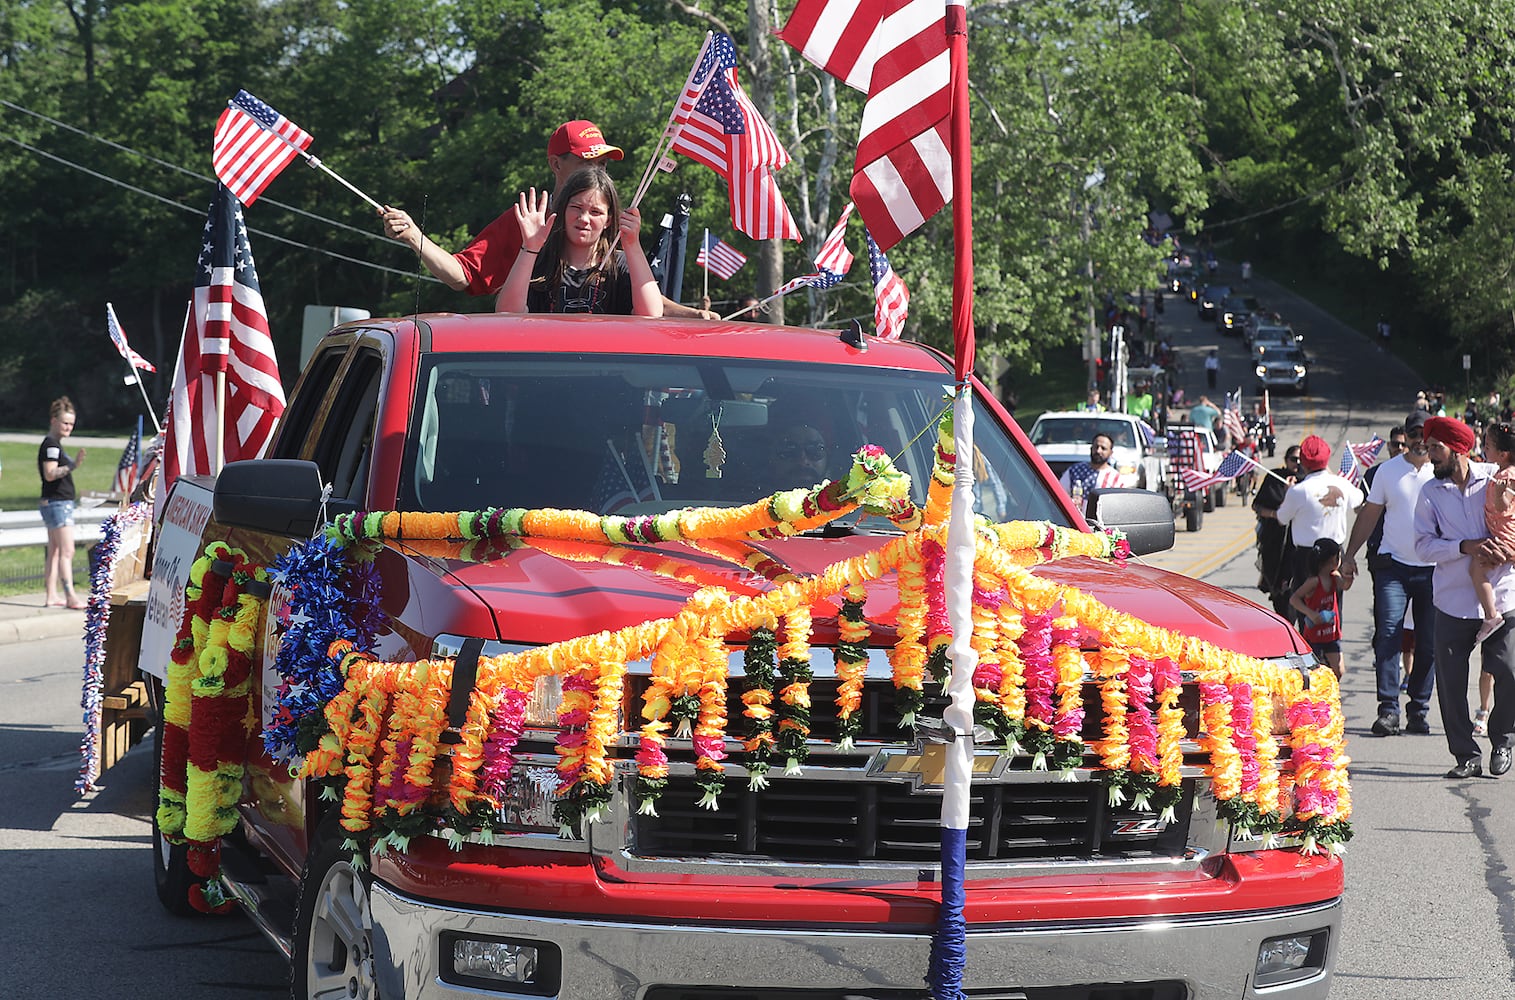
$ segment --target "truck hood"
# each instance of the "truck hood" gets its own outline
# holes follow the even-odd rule
[[[460,585],[492,614],[500,640],[529,644],[547,643],[673,616],[700,586],[718,586],[737,596],[757,595],[773,589],[786,573],[810,577],[835,562],[882,546],[888,538],[860,536],[841,538],[792,538],[697,549],[675,544],[637,547],[543,542],[518,548],[478,563],[408,553],[414,573],[434,574],[456,594]],[[1220,647],[1263,658],[1306,652],[1308,648],[1281,618],[1237,594],[1135,561],[1122,566],[1081,557],[1040,565],[1034,572],[1047,579],[1079,589],[1108,605],[1152,624],[1203,639]],[[864,614],[875,626],[893,628],[898,604],[892,579],[870,591]],[[815,608],[815,638],[818,645],[835,642],[835,611]],[[875,643],[887,642],[890,637],[876,634]]]

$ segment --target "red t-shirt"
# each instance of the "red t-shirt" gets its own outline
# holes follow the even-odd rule
[[[466,293],[477,296],[497,293],[502,287],[522,246],[522,235],[512,207],[490,223],[461,251],[453,255],[462,268],[467,279]]]
[[[1314,612],[1329,610],[1333,613],[1331,621],[1316,625],[1306,619],[1301,628],[1301,635],[1310,643],[1323,643],[1338,640],[1342,637],[1337,594],[1334,580],[1322,582],[1317,577],[1317,586],[1304,600],[1305,606]]]

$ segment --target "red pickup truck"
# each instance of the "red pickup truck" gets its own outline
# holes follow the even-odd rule
[[[714,810],[698,807],[700,779],[688,739],[669,733],[667,787],[650,815],[635,800],[638,717],[650,663],[629,662],[609,800],[598,819],[564,831],[555,813],[559,687],[538,681],[489,836],[452,837],[428,828],[402,843],[381,838],[358,858],[319,782],[291,779],[291,762],[270,753],[260,731],[278,712],[276,661],[290,601],[276,574],[252,655],[251,695],[237,827],[222,839],[217,875],[204,886],[180,838],[159,834],[155,865],[160,900],[177,913],[226,895],[291,959],[295,997],[621,997],[642,1000],[895,1000],[921,996],[938,904],[940,779],[915,730],[899,726],[886,647],[898,613],[897,591],[869,584],[865,615],[872,627],[858,728],[839,741],[831,656],[814,658],[807,761],[798,775],[771,771],[765,791],[728,779]],[[878,444],[911,479],[914,502],[925,505],[951,362],[930,348],[763,325],[543,316],[434,315],[342,325],[322,340],[300,378],[267,459],[228,466],[217,479],[181,478],[162,504],[140,663],[160,712],[192,562],[216,540],[267,566],[341,512],[529,508],[641,515],[694,507],[722,509],[844,474],[859,447]],[[975,999],[1162,1000],[1207,997],[1326,997],[1339,941],[1344,873],[1334,852],[1301,852],[1297,827],[1278,841],[1227,819],[1213,788],[1198,679],[1183,675],[1181,777],[1166,811],[1141,796],[1123,799],[1100,781],[1104,711],[1093,675],[1083,677],[1085,755],[1052,771],[994,739],[978,743],[968,836],[966,993]],[[636,541],[575,549],[523,540],[491,545],[391,540],[373,546],[374,657],[390,661],[499,655],[674,616],[701,587],[754,596],[885,545],[901,531],[884,519],[853,516],[793,536],[755,541],[740,556],[713,544]],[[1312,669],[1308,647],[1285,621],[1232,593],[1140,564],[1079,557],[1043,560],[1033,572],[1150,624],[1258,659],[1284,675]],[[992,393],[977,385],[976,512],[991,522],[1040,521],[1084,531],[1086,523]],[[1089,498],[1090,518],[1126,531],[1135,555],[1172,545],[1173,520],[1162,496],[1112,490]],[[814,608],[813,648],[835,649],[844,626],[835,606]],[[928,683],[919,717],[939,717],[944,698]],[[741,741],[728,741],[727,776],[743,775]],[[1290,743],[1280,739],[1279,770],[1292,771]]]

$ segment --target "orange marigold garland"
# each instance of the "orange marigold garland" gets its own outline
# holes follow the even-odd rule
[[[812,676],[809,644],[811,628],[810,608],[801,602],[786,614],[784,621],[785,638],[779,649],[777,729],[777,751],[786,757],[785,775],[794,775],[800,772],[809,755],[808,741],[811,721],[809,686]]]
[[[864,616],[865,588],[860,584],[855,583],[847,585],[839,614],[839,632],[835,660],[838,687],[835,701],[838,711],[838,750],[844,753],[854,750],[854,740],[862,730],[861,701],[868,661],[866,644],[869,628]]]
[[[897,614],[896,641],[889,654],[901,728],[914,728],[916,717],[924,705],[924,673],[926,650],[924,644],[926,613],[926,570],[918,547],[913,550],[906,548],[896,569],[899,589],[899,604]]]

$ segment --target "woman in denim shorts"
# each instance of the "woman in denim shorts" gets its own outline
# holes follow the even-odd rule
[[[85,452],[80,448],[72,459],[63,451],[62,442],[72,433],[76,418],[74,405],[64,396],[53,401],[50,410],[50,430],[39,448],[38,468],[42,483],[40,511],[47,533],[45,604],[56,607],[82,608],[86,605],[75,593],[73,584],[74,518],[76,491],[71,472],[84,461]]]

